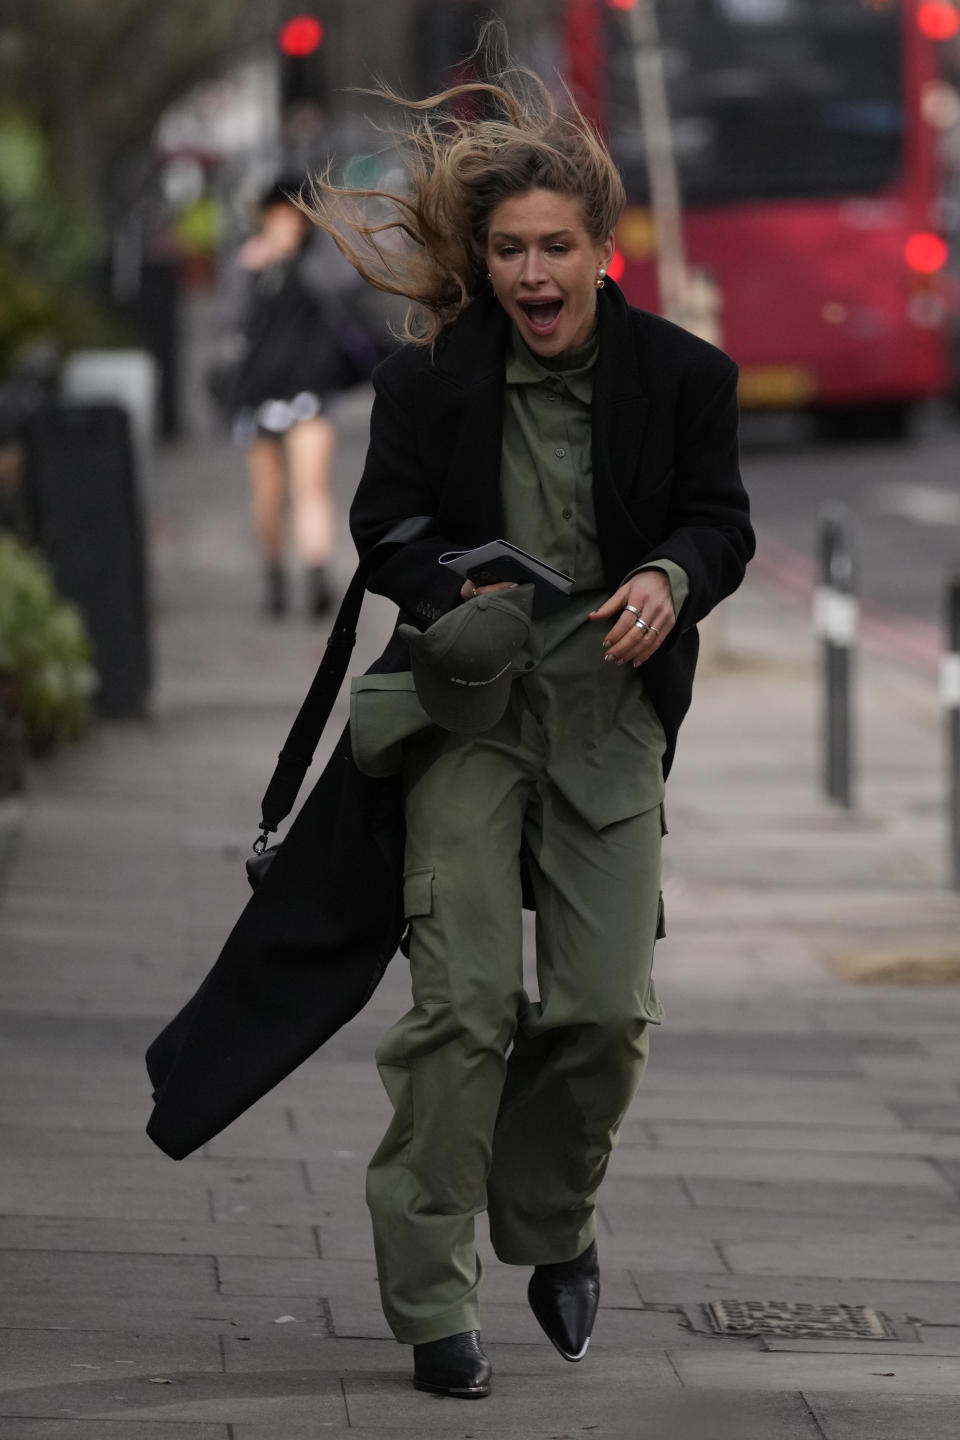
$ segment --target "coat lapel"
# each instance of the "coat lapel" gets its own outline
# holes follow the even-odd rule
[[[425,378],[429,388],[431,444],[441,444],[449,457],[448,473],[463,519],[463,540],[477,544],[502,535],[503,523],[500,482],[504,397],[505,356],[508,320],[492,293],[478,297],[438,343],[434,365]]]
[[[593,460],[595,499],[605,509],[614,504],[628,507],[641,488],[640,461],[649,408],[641,378],[627,305],[619,289],[608,280],[600,304],[600,346],[595,380],[593,414]]]

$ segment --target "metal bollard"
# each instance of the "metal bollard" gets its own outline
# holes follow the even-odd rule
[[[960,574],[951,580],[946,590],[946,615],[947,649],[941,660],[940,690],[946,718],[949,785],[948,814],[950,886],[955,891],[960,891]]]
[[[821,583],[815,595],[814,628],[822,640],[824,665],[823,779],[826,797],[849,809],[853,806],[851,681],[853,668],[852,655],[859,610],[855,592],[857,579],[852,534],[853,521],[848,511],[839,506],[826,508],[822,513],[819,537]]]

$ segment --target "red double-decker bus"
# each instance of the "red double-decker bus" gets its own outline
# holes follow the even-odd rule
[[[722,291],[722,345],[741,363],[743,405],[818,409],[840,426],[888,434],[900,433],[914,402],[951,389],[951,331],[958,307],[941,226],[942,177],[938,157],[944,91],[940,63],[944,49],[960,62],[960,0],[668,0],[656,7],[683,206],[687,262],[710,273]],[[568,0],[565,26],[568,81],[579,103],[603,130],[626,181],[629,204],[618,232],[623,287],[633,304],[658,308],[654,234],[627,0]]]

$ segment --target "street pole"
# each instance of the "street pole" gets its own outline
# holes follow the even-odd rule
[[[814,626],[823,646],[823,691],[824,709],[823,732],[823,779],[827,798],[848,809],[853,807],[852,681],[853,655],[859,611],[856,595],[857,576],[852,537],[852,519],[842,506],[828,506],[821,516],[820,534],[821,583],[815,596]]]
[[[663,315],[677,323],[682,323],[687,282],[681,199],[655,0],[637,0],[629,12],[637,94],[645,145],[653,214],[656,228],[658,281]]]
[[[657,270],[661,312],[667,318],[717,345],[722,341],[720,318],[723,297],[715,280],[702,270],[691,272],[687,263],[683,226],[683,208],[655,0],[635,0],[628,12],[633,50],[635,81],[645,146],[656,239]]]
[[[949,880],[953,891],[960,891],[960,576],[954,576],[948,585],[946,595],[946,629],[947,647],[941,662],[941,695],[946,721],[948,779]]]

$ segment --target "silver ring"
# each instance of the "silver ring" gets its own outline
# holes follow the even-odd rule
[[[650,633],[659,635],[659,631],[656,626],[648,625],[648,629]]]
[[[651,628],[642,618],[638,618],[635,622],[634,628],[638,628],[644,633],[650,630]]]
[[[631,613],[637,617],[641,617],[641,611],[636,607],[630,604],[626,604],[623,608],[625,612]]]

